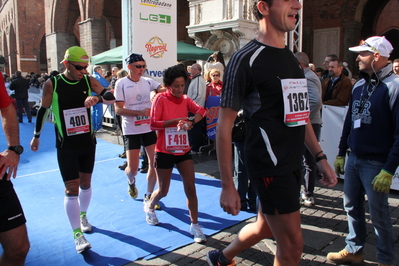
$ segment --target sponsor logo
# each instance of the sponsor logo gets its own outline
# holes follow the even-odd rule
[[[165,52],[167,52],[167,44],[162,41],[163,40],[156,36],[152,38],[145,44],[146,52],[151,56],[149,57],[156,58],[162,58]]]
[[[140,5],[143,5],[153,7],[167,8],[171,8],[172,6],[172,4],[165,1],[153,0],[141,0]]]
[[[141,13],[140,14],[140,19],[141,21],[157,23],[164,24],[171,24],[171,17],[170,15],[158,14],[150,14],[147,16],[146,16]]]

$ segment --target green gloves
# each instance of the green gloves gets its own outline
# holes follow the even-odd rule
[[[337,176],[341,175],[339,174],[343,175],[344,173],[345,157],[343,156],[336,156],[336,159],[334,163],[335,173],[336,171]]]
[[[393,175],[387,172],[383,169],[382,169],[378,175],[374,178],[372,182],[373,186],[373,189],[378,192],[382,192],[387,193],[389,192],[392,181]]]

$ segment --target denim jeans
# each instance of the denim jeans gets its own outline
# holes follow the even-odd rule
[[[98,130],[102,128],[103,109],[103,105],[102,103],[98,103],[93,106],[92,107],[92,120],[93,130],[97,131]]]
[[[390,217],[388,199],[388,193],[374,192],[372,182],[375,176],[379,174],[385,163],[356,157],[352,152],[348,159],[345,171],[344,190],[344,207],[347,213],[349,232],[346,238],[347,245],[345,248],[348,252],[356,254],[362,253],[366,239],[365,201],[365,193],[367,196],[371,221],[375,231],[377,254],[377,259],[379,263],[388,264],[393,264],[395,259],[395,243],[391,219]]]

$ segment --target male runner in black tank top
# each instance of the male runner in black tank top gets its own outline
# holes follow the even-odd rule
[[[40,108],[38,112],[34,136],[31,142],[31,151],[37,151],[40,143],[39,139],[42,128],[47,118],[51,105],[55,123],[57,157],[61,174],[65,185],[65,194],[64,207],[72,228],[77,252],[80,253],[92,247],[85,238],[82,232],[89,232],[93,229],[87,219],[86,214],[91,198],[91,178],[94,166],[96,141],[92,125],[90,107],[100,102],[111,105],[115,99],[112,94],[106,91],[95,78],[86,75],[89,59],[85,50],[77,46],[73,46],[68,49],[62,62],[65,67],[65,71],[59,75],[48,80],[43,87],[43,95]],[[99,95],[90,97],[92,91]]]

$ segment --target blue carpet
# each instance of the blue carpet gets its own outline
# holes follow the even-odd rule
[[[93,227],[93,232],[85,235],[92,245],[92,249],[81,255],[76,253],[71,230],[63,208],[64,188],[57,164],[53,125],[47,122],[40,139],[41,145],[38,152],[32,152],[29,148],[29,143],[32,137],[34,124],[20,123],[21,143],[25,148],[18,171],[18,178],[13,180],[14,185],[19,197],[27,219],[27,225],[31,248],[26,261],[26,265],[122,265],[141,258],[149,259],[193,242],[193,239],[189,232],[190,223],[183,186],[178,172],[174,169],[169,194],[160,202],[163,210],[157,211],[158,218],[161,222],[159,226],[151,226],[146,223],[143,210],[142,197],[146,190],[145,174],[138,174],[137,179],[137,185],[139,192],[139,197],[135,200],[131,199],[127,192],[127,183],[125,173],[116,167],[124,161],[117,156],[122,152],[122,147],[98,139],[95,165],[92,182],[93,195],[88,212],[88,218]],[[199,221],[203,227],[205,235],[212,235],[223,229],[253,216],[254,214],[242,212],[237,216],[232,216],[223,212],[219,205],[220,181],[215,179],[196,174],[196,184],[199,206]],[[0,150],[4,150],[6,141],[2,130],[0,136]]]

